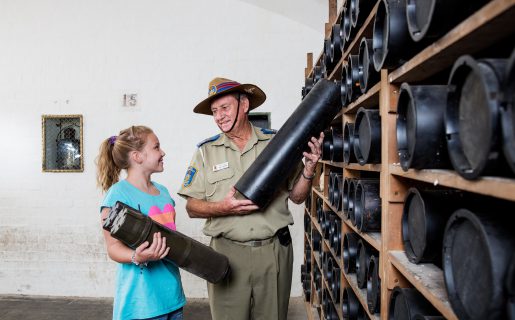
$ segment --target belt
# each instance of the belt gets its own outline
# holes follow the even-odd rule
[[[239,241],[234,240],[223,237],[223,238],[241,245],[253,247],[258,247],[270,244],[276,239],[278,232],[284,229],[288,230],[288,226],[280,229],[273,236],[269,238],[259,240]]]

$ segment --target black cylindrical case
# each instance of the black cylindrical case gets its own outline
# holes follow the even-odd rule
[[[362,239],[358,239],[358,245],[356,263],[356,271],[357,283],[359,288],[365,288],[367,283],[367,272],[368,264],[370,257],[374,252],[374,250],[367,242]]]
[[[451,166],[447,150],[444,121],[444,115],[446,107],[448,87],[444,85],[426,85],[414,86],[404,82],[401,86],[397,107],[397,125],[396,129],[397,139],[397,146],[402,169],[406,172],[409,168],[422,169],[435,169],[450,168]]]
[[[350,73],[350,78],[347,79],[349,97],[349,101],[353,101],[358,98],[361,93],[360,86],[359,88],[360,77],[359,55],[349,55],[348,60],[348,65]]]
[[[379,275],[379,256],[375,255],[372,255],[368,263],[367,276],[367,283],[366,287],[367,291],[367,303],[368,309],[371,314],[378,313],[380,312],[380,300],[381,286]]]
[[[381,231],[381,200],[379,190],[379,180],[358,180],[355,191],[354,212],[354,223],[358,229],[363,232]]]
[[[350,101],[350,96],[349,89],[350,85],[349,81],[351,81],[350,72],[350,68],[348,64],[349,63],[343,63],[342,66],[341,78],[340,85],[341,95],[341,99],[342,107],[346,107],[347,105]]]
[[[449,156],[454,169],[463,177],[467,179],[476,179],[482,175],[506,175],[509,171],[504,158],[501,154],[501,138],[500,123],[501,87],[505,72],[506,59],[491,59],[475,60],[470,56],[462,56],[454,64],[449,80],[449,90],[444,118]]]
[[[501,123],[503,139],[503,149],[505,157],[513,173],[515,173],[515,49],[512,53],[508,62],[504,88],[503,90],[504,102],[501,109]]]
[[[322,78],[312,89],[262,152],[235,185],[236,190],[252,201],[262,209],[269,204],[277,190],[286,180],[302,159],[302,154],[307,148],[307,144],[311,137],[318,137],[320,132],[329,125],[340,109],[340,89],[338,85],[331,81]]]
[[[356,233],[352,232],[347,232],[344,236],[343,249],[344,271],[347,275],[355,272],[356,268],[356,264],[357,252],[359,237]]]
[[[129,247],[135,249],[144,242],[147,241],[152,245],[154,233],[160,232],[163,237],[166,237],[166,244],[170,249],[168,255],[164,258],[173,263],[179,267],[212,283],[217,283],[226,278],[230,273],[230,268],[228,258],[209,247],[179,232],[170,229],[154,221],[148,216],[143,214],[137,210],[118,201],[111,209],[108,218],[104,221],[103,228],[111,233],[112,237],[118,239]]]
[[[342,313],[343,319],[348,320],[354,320],[369,319],[366,315],[365,311],[358,298],[351,287],[344,287],[342,295]]]
[[[357,161],[357,160],[354,153],[354,123],[346,122],[344,126],[343,137],[343,160],[345,164],[354,163],[358,162]]]
[[[402,236],[406,255],[411,263],[433,263],[441,267],[441,258],[443,238],[446,222],[453,212],[466,202],[463,192],[448,190],[419,190],[416,188],[410,188],[406,194],[402,218]]]
[[[373,40],[362,37],[359,48],[359,56],[358,60],[359,68],[359,85],[360,89],[363,94],[370,88],[378,82],[381,75],[375,70],[373,62]]]
[[[373,60],[376,71],[383,69],[392,69],[397,67],[403,63],[422,47],[422,45],[413,41],[410,36],[407,25],[406,18],[406,0],[381,0],[374,20],[373,33],[373,49],[374,53]]]
[[[438,311],[427,301],[423,295],[419,293],[416,289],[395,287],[392,292],[389,304],[388,320],[396,320],[413,319],[416,314],[424,315],[425,316],[440,315]]]
[[[341,124],[340,124],[336,126],[332,126],[331,129],[332,147],[330,151],[330,160],[333,162],[342,162],[343,160],[343,135],[342,131]]]
[[[415,41],[419,41],[424,38],[433,40],[443,35],[453,27],[488,1],[484,0],[469,0],[465,1],[459,0],[407,0],[406,17],[407,15],[407,23],[411,38]]]
[[[351,18],[351,23],[353,28],[360,28],[369,15],[371,10],[376,2],[375,0],[350,0]]]
[[[444,278],[450,303],[459,319],[506,319],[506,293],[505,281],[510,262],[515,248],[515,234],[512,229],[515,224],[515,218],[513,214],[513,204],[507,206],[476,208],[474,213],[467,209],[459,209],[448,220],[445,231],[443,243],[443,264]]]
[[[355,155],[360,165],[364,165],[368,163],[372,164],[381,162],[381,122],[379,112],[379,110],[368,110],[362,107],[358,111],[356,118],[354,129],[354,138],[353,143]]]

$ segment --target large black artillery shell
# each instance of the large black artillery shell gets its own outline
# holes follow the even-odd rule
[[[270,203],[278,188],[283,185],[302,158],[302,154],[307,148],[307,144],[311,137],[318,137],[321,131],[329,125],[340,109],[340,88],[336,83],[322,78],[312,89],[262,152],[235,185],[235,189],[252,201],[262,209]]]
[[[515,173],[515,49],[512,53],[508,63],[503,94],[505,100],[501,109],[501,122],[503,137],[503,149],[505,157],[512,171]]]
[[[403,82],[401,86],[397,107],[397,126],[396,130],[397,138],[397,146],[402,169],[406,172],[409,168],[422,169],[433,169],[450,168],[451,166],[447,150],[444,121],[444,116],[446,107],[448,87],[444,85],[429,85],[413,86]]]
[[[363,165],[369,163],[381,163],[381,123],[379,114],[379,110],[368,110],[362,107],[358,111],[354,128],[354,153],[360,165]]]
[[[438,311],[415,289],[411,288],[405,288],[395,287],[390,297],[388,318],[389,320],[406,319],[412,319],[417,314],[429,316],[432,315],[439,315]]]
[[[447,143],[448,150],[451,162],[455,170],[466,179],[475,179],[482,175],[505,175],[507,167],[504,159],[501,154],[501,138],[500,125],[501,83],[504,79],[506,60],[502,59],[487,59],[475,61],[471,56],[462,56],[454,64],[449,81],[449,91],[445,114],[445,120]]]
[[[509,264],[515,248],[515,236],[513,229],[515,218],[512,214],[513,210],[512,206],[496,208],[481,208],[476,212],[472,212],[466,209],[458,209],[449,219],[446,226],[443,244],[443,267],[445,284],[451,305],[459,319],[506,319],[506,296],[505,279]]]
[[[337,64],[341,58],[342,57],[341,40],[342,35],[341,34],[340,24],[336,24],[332,26],[331,39],[331,49],[330,53],[331,63],[333,64]]]
[[[121,241],[128,246],[134,249],[146,241],[152,244],[154,234],[159,231],[163,237],[166,237],[166,243],[170,250],[165,259],[174,263],[181,268],[212,283],[217,283],[224,279],[230,272],[230,268],[228,258],[209,247],[179,232],[170,229],[154,221],[149,217],[145,215],[133,208],[119,202],[111,210],[109,214],[110,218],[108,223],[104,223],[103,227],[112,234],[111,236]]]

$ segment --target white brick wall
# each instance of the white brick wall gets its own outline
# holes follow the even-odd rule
[[[184,209],[185,203],[176,194],[197,143],[218,131],[210,118],[191,113],[193,106],[207,94],[207,82],[215,76],[223,76],[244,82],[256,83],[268,94],[268,100],[258,111],[272,111],[272,126],[278,129],[299,103],[307,52],[312,51],[316,57],[322,48],[324,23],[327,19],[327,0],[252,1],[248,0],[194,1],[91,0],[85,1],[30,0],[26,1],[2,0],[0,8],[0,40],[2,51],[0,62],[0,148],[0,294],[91,296],[112,296],[115,263],[107,259],[100,230],[98,208],[102,195],[95,185],[95,159],[100,141],[133,124],[146,124],[154,129],[167,153],[164,173],[154,176],[155,180],[167,185],[177,202],[178,229],[191,236],[207,243],[201,231],[203,221],[189,219]],[[83,173],[42,173],[41,168],[41,114],[82,114],[84,118],[84,151],[85,169]],[[292,295],[301,295],[299,268],[302,255],[302,207],[295,207],[295,268]],[[205,282],[183,272],[184,289],[189,297],[207,296]],[[139,107],[132,111],[121,108],[123,93],[138,93]]]

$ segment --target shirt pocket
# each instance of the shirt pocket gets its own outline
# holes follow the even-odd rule
[[[232,168],[227,168],[222,170],[208,173],[207,176],[206,197],[209,199],[213,198],[216,194],[222,192],[226,189],[225,193],[228,192],[228,188],[229,180],[234,176],[234,172]],[[226,195],[223,193],[222,197]],[[223,188],[224,185],[227,188]]]

